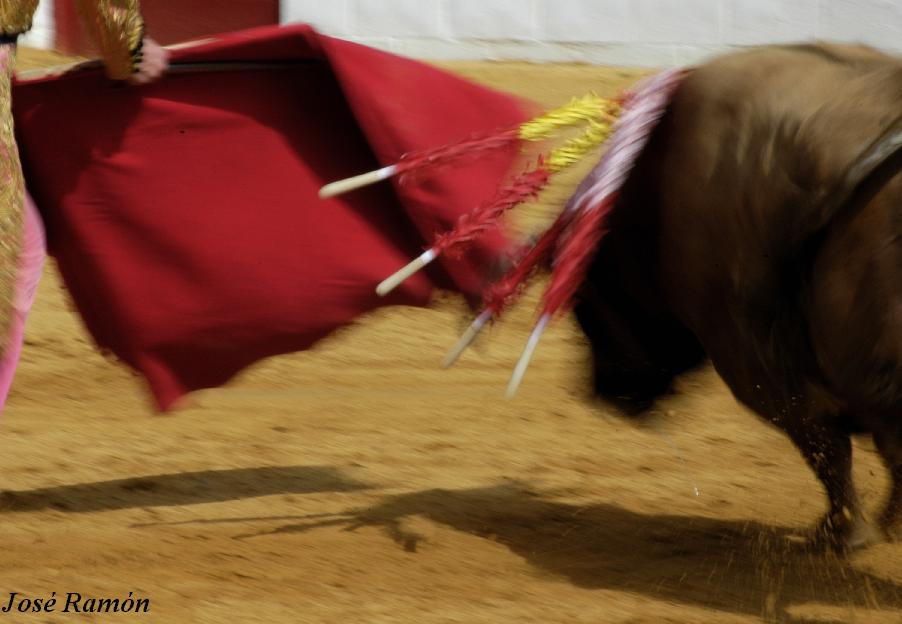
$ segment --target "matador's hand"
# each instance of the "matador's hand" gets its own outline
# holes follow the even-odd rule
[[[169,64],[169,51],[161,46],[155,41],[149,37],[145,37],[142,46],[142,59],[138,66],[137,71],[128,79],[135,84],[145,84],[153,81],[159,78],[166,70]]]

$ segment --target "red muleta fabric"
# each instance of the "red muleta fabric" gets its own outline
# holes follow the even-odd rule
[[[376,284],[418,254],[462,215],[495,194],[516,158],[515,147],[482,157],[478,162],[425,175],[411,184],[385,183],[330,200],[319,200],[317,190],[325,183],[396,162],[406,152],[434,147],[482,131],[523,121],[531,111],[525,103],[417,62],[319,34],[307,25],[261,28],[229,34],[173,53],[173,63],[236,61],[288,61],[286,68],[174,73],[145,88],[109,82],[100,69],[17,83],[13,92],[14,114],[28,186],[47,224],[49,249],[85,323],[100,348],[111,351],[145,377],[159,408],[165,410],[188,391],[222,385],[243,368],[268,356],[306,349],[340,326],[383,304],[426,306],[435,287],[461,292],[475,302],[481,292],[486,263],[499,256],[506,243],[499,231],[478,240],[462,258],[444,258],[382,300],[374,292]]]

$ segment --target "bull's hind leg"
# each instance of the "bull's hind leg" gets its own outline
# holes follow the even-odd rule
[[[829,423],[808,422],[807,426],[791,427],[787,432],[825,488],[829,504],[829,511],[819,525],[815,539],[816,545],[829,547],[838,550],[852,550],[880,540],[879,532],[867,522],[862,512],[852,477],[852,449],[850,435],[840,427]]]
[[[897,422],[895,428],[885,429],[875,433],[873,437],[876,445],[890,473],[891,481],[890,493],[885,507],[881,517],[881,526],[889,538],[895,541],[902,541],[902,420]]]

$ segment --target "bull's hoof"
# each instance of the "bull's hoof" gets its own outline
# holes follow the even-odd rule
[[[838,554],[847,554],[865,547],[885,541],[885,536],[881,530],[871,523],[861,514],[835,513],[826,516],[819,524],[811,541],[813,546],[819,550],[828,550]]]

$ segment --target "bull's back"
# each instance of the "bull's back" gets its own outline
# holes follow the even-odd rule
[[[794,48],[768,48],[724,57],[696,70],[681,88],[661,131],[661,162],[657,169],[636,173],[656,180],[660,228],[658,265],[669,306],[696,335],[737,398],[768,416],[779,415],[801,397],[835,395],[837,409],[856,385],[856,400],[879,400],[865,383],[878,368],[886,379],[900,380],[898,301],[899,274],[897,205],[889,196],[846,232],[838,232],[822,243],[813,280],[809,243],[833,218],[830,199],[838,183],[870,142],[902,113],[902,65],[898,60],[864,49],[802,46]],[[879,262],[883,285],[872,289],[870,303],[849,307],[849,318],[869,326],[869,335],[856,338],[831,311],[839,294],[834,284],[858,278],[876,259],[864,251],[880,245],[891,248]],[[823,344],[824,336],[844,333],[848,339]],[[824,371],[823,362],[856,362]],[[845,259],[853,255],[859,263],[857,275]],[[898,387],[881,400],[898,401]],[[894,335],[895,347],[879,346]],[[874,219],[883,220],[884,229],[874,228]],[[875,315],[896,320],[876,323]],[[835,386],[835,379],[847,379],[844,386]]]

